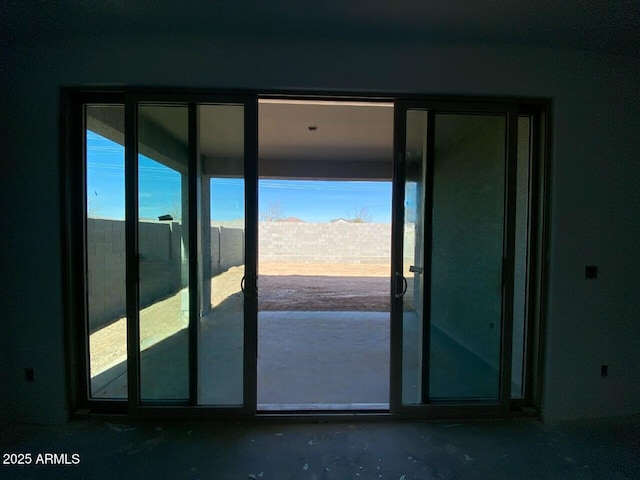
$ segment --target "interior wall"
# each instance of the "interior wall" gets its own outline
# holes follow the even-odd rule
[[[40,41],[36,34],[19,45],[0,43],[0,79],[5,93],[0,114],[3,127],[3,170],[0,198],[4,211],[2,245],[4,256],[1,281],[3,319],[0,323],[2,388],[0,421],[51,423],[67,419],[62,263],[60,153],[60,86],[118,85],[377,92],[471,95],[508,95],[551,98],[553,130],[548,291],[546,302],[544,416],[549,420],[640,413],[640,363],[637,358],[640,342],[640,278],[633,267],[640,264],[638,247],[640,199],[639,125],[640,111],[640,63],[638,59],[571,51],[507,46],[357,42],[322,40],[248,38],[178,37],[168,34],[150,39],[124,36],[81,38],[64,41]],[[584,265],[599,265],[600,279],[584,280]],[[25,382],[23,368],[34,367],[34,382]],[[609,377],[600,378],[600,364],[609,364]]]

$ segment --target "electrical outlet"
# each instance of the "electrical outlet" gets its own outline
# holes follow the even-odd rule
[[[601,377],[607,377],[608,375],[608,365],[601,365],[601,372],[600,370]]]
[[[590,266],[585,266],[585,278],[588,279],[597,279],[598,277],[598,267],[593,265],[588,265]]]

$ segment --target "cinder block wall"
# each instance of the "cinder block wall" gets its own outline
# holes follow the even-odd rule
[[[164,298],[177,292],[181,287],[186,285],[182,280],[182,225],[176,222],[166,223],[150,222],[140,222],[138,228],[140,261],[139,266],[140,283],[139,290],[140,306],[144,308],[159,299]],[[188,261],[185,257],[184,262]]]
[[[92,330],[113,319],[123,316],[125,312],[125,221],[96,219],[90,218],[87,221],[87,243],[88,297],[90,328]]]
[[[350,223],[299,223],[277,222],[261,222],[259,230],[259,254],[261,262],[345,263],[366,264],[388,263],[390,258],[391,224],[367,223],[358,224]]]
[[[221,226],[211,227],[211,268],[212,276],[226,270],[231,267],[244,264],[245,239],[244,234],[244,230],[240,228],[232,228]]]
[[[92,331],[124,315],[126,307],[125,286],[126,271],[125,242],[125,223],[121,220],[99,219],[88,218],[87,223],[87,254],[89,327]],[[181,247],[182,229],[179,223],[166,223],[140,222],[139,228],[140,270],[140,303],[142,307],[148,306],[155,301],[178,291],[182,284],[181,277]]]
[[[88,218],[87,224],[88,297],[89,313],[89,329],[93,331],[123,316],[126,308],[125,285],[126,263],[125,252],[125,225],[123,220],[98,219]],[[139,225],[140,281],[139,291],[141,308],[146,307],[158,300],[174,294],[186,285],[186,276],[183,272],[187,258],[182,256],[182,224],[175,222],[168,223],[164,222],[142,221]],[[211,242],[212,276],[234,266],[244,264],[244,231],[237,228],[211,227]]]

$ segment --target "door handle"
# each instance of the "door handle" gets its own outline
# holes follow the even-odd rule
[[[408,284],[406,278],[401,274],[397,272],[396,273],[396,278],[401,278],[403,283],[403,288],[401,292],[395,294],[395,298],[402,298],[406,292],[408,287]]]
[[[246,295],[245,286],[245,281],[246,275],[243,275],[243,276],[240,283],[240,287],[243,295]],[[257,293],[257,284],[255,287]],[[256,275],[256,283],[258,278]],[[251,294],[250,296],[252,296]]]

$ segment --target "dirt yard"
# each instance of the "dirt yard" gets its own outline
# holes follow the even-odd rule
[[[389,265],[312,264],[298,263],[260,263],[258,289],[259,311],[323,311],[389,311]],[[240,289],[240,282],[244,273],[244,267],[234,267],[212,278],[212,308],[224,310],[241,308],[242,296]]]
[[[259,310],[267,311],[271,310],[308,311],[322,310],[327,311],[389,311],[390,265],[311,264],[261,263],[259,273]]]

